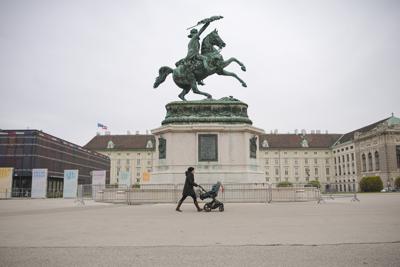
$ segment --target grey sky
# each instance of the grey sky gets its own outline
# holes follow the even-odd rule
[[[173,67],[175,62],[186,55],[188,41],[186,28],[195,24],[198,20],[214,15],[223,15],[224,19],[213,23],[203,36],[216,27],[227,46],[221,52],[225,58],[236,57],[246,65],[248,71],[243,73],[237,65],[231,64],[227,69],[236,73],[249,85],[245,89],[233,78],[217,76],[209,77],[201,89],[218,98],[231,95],[247,103],[249,115],[255,126],[267,131],[278,129],[280,133],[302,129],[345,133],[389,116],[392,111],[399,117],[400,81],[400,1],[368,0],[317,1],[183,1],[59,0],[1,0],[0,8],[0,129],[39,129],[82,146],[95,135],[97,122],[107,125],[112,134],[125,134],[127,130],[144,132],[159,127],[165,115],[165,104],[176,99],[180,91],[173,82],[171,76],[155,90],[152,85],[160,67],[165,65]],[[188,93],[188,100],[200,99],[204,97]]]

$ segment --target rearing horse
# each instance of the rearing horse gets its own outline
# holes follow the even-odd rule
[[[153,87],[156,88],[163,82],[170,73],[173,73],[173,80],[177,86],[183,89],[179,96],[179,98],[185,101],[185,96],[192,89],[194,93],[203,95],[210,99],[213,97],[209,94],[201,91],[197,88],[197,83],[209,76],[215,74],[234,77],[241,83],[243,87],[247,87],[246,83],[235,74],[235,73],[224,70],[230,63],[235,62],[241,66],[242,71],[246,71],[246,67],[240,61],[233,57],[225,61],[220,53],[214,46],[216,46],[220,49],[225,48],[225,44],[218,34],[217,30],[214,30],[203,39],[201,47],[201,55],[206,56],[206,61],[207,67],[204,66],[203,62],[199,60],[193,72],[188,73],[186,64],[177,65],[179,66],[174,69],[167,66],[164,66],[159,69],[159,76],[157,77]]]

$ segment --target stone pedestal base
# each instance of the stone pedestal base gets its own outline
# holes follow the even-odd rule
[[[223,124],[219,123],[207,124],[199,124],[192,124],[166,125],[151,131],[156,137],[157,144],[156,157],[153,170],[149,183],[162,184],[175,184],[184,183],[185,179],[184,174],[188,167],[193,166],[195,169],[195,178],[196,182],[201,184],[212,183],[219,181],[223,183],[260,183],[265,182],[265,178],[263,170],[259,164],[259,156],[258,145],[255,155],[250,156],[250,139],[264,133],[262,130],[246,124]],[[158,159],[160,155],[159,146],[160,139],[165,140],[165,158]],[[217,146],[215,147],[209,147],[208,138]],[[212,160],[205,160],[203,159],[211,156]],[[205,143],[202,138],[206,138]]]

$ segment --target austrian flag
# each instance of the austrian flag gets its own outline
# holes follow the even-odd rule
[[[100,128],[104,129],[102,130],[107,130],[107,126],[104,125],[100,123],[97,123],[97,127]]]

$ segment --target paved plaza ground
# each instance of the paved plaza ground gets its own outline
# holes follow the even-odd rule
[[[88,200],[83,207],[72,200],[54,199],[32,200],[0,200],[0,266],[199,266],[400,266],[400,193],[382,193],[378,194],[359,194],[360,202],[351,202],[350,198],[330,200],[323,204],[312,202],[258,204],[225,204],[225,212],[198,213],[188,199],[184,204],[182,214],[175,211],[175,204],[136,205],[132,206],[97,203]]]

